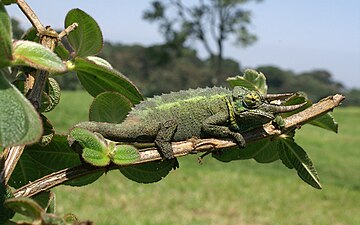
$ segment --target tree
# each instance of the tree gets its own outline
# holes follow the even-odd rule
[[[184,46],[189,39],[200,41],[204,47],[210,58],[215,72],[214,74],[221,74],[223,65],[224,53],[224,43],[231,38],[235,38],[236,43],[246,46],[253,44],[256,40],[256,36],[249,31],[248,26],[251,22],[251,12],[242,8],[242,5],[253,0],[200,0],[196,4],[190,5],[186,5],[180,0],[170,0],[165,3],[158,1],[153,1],[150,8],[143,13],[143,18],[151,22],[159,22],[160,31],[164,37],[166,42],[170,43],[174,46]],[[213,74],[213,83],[217,83],[216,78]],[[254,0],[258,2],[260,0]]]

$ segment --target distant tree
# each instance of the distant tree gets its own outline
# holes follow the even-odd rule
[[[24,32],[24,31],[20,26],[20,25],[19,21],[13,18],[11,18],[11,21],[13,33],[13,38],[16,39],[20,39],[22,35]]]
[[[255,42],[257,37],[249,31],[248,26],[250,23],[251,14],[249,10],[246,10],[241,7],[245,3],[253,1],[259,2],[259,0],[200,0],[196,3],[184,4],[182,0],[168,0],[166,1],[153,1],[150,8],[143,13],[143,18],[149,21],[159,23],[160,31],[164,37],[166,42],[171,44],[175,48],[183,47],[187,41],[191,39],[200,41],[203,45],[208,54],[216,75],[223,73],[224,46],[224,42],[229,40],[230,37],[236,38],[236,43],[247,46]],[[216,77],[213,75],[213,83],[216,83]]]

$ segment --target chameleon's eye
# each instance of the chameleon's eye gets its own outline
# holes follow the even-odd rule
[[[244,103],[246,107],[250,108],[254,108],[258,107],[261,103],[261,99],[259,95],[255,92],[251,92],[247,94],[246,95],[244,99],[243,98],[243,103]]]

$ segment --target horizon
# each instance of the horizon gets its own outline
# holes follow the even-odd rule
[[[229,40],[225,45],[225,57],[236,60],[242,68],[252,68],[263,65],[269,65],[276,66],[284,70],[290,70],[296,73],[306,72],[317,69],[328,70],[332,75],[333,80],[341,83],[347,88],[360,88],[360,1],[352,0],[345,2],[320,0],[315,2],[309,0],[288,2],[276,0],[266,0],[260,3],[249,3],[242,6],[252,11],[252,22],[249,29],[258,36],[258,41],[246,48],[236,47]],[[53,1],[46,7],[39,1],[29,0],[27,1],[43,23],[51,25],[55,29],[62,28],[66,13],[73,8],[80,8],[93,17],[98,23],[103,32],[104,40],[128,45],[139,44],[146,46],[163,43],[165,39],[159,34],[157,23],[150,23],[142,19],[142,14],[150,5],[149,1],[141,0],[134,2],[126,2],[126,7],[121,7],[122,1],[113,1],[99,2],[79,0],[75,2],[71,1]],[[25,29],[31,26],[25,17],[16,5],[5,6],[10,16],[19,20],[21,28]],[[197,42],[190,46],[194,48],[202,59],[206,56],[205,52]],[[116,20],[116,27],[114,27],[114,20]]]

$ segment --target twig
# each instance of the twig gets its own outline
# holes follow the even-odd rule
[[[308,122],[316,117],[328,112],[332,110],[340,104],[345,98],[343,95],[336,94],[336,95],[327,97],[303,111],[288,117],[285,120],[285,130],[280,130],[276,128],[270,123],[264,125],[264,126],[245,133],[243,135],[247,143],[266,138],[279,135],[298,126]],[[52,174],[48,175],[20,188],[14,192],[15,197],[29,197],[70,180],[89,174],[103,170],[106,170],[119,168],[119,166],[111,166],[111,168],[105,168],[87,167],[84,165],[81,166],[62,170]],[[218,149],[222,149],[230,147],[237,146],[235,142],[229,140],[211,139],[190,139],[190,140],[179,142],[175,142],[172,146],[176,157],[187,155],[193,153],[206,152]],[[140,159],[132,164],[139,164],[162,159],[156,148],[149,148],[140,151]]]
[[[24,0],[17,0],[17,4],[22,11],[31,23],[35,29],[36,29],[37,33],[43,33],[45,30],[45,28],[40,21],[33,10],[30,7]]]
[[[59,37],[60,41],[64,36],[67,36],[71,31],[75,30],[78,26],[78,24],[76,23],[74,23],[72,24],[64,30],[60,32]]]

